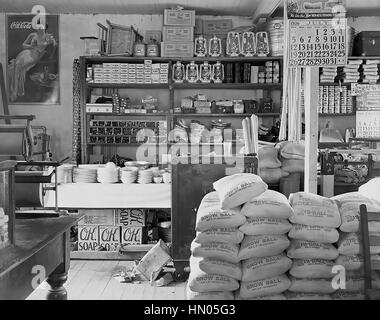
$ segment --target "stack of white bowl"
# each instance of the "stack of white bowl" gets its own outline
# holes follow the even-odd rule
[[[105,167],[101,167],[97,169],[97,178],[98,182],[108,184],[118,183],[119,182],[120,174],[120,168],[115,165],[114,163],[110,162],[111,163],[107,163]]]
[[[120,172],[121,174],[121,179],[122,183],[127,184],[131,184],[136,182],[138,175],[138,171],[139,171],[137,167],[124,167],[126,168],[122,168]]]
[[[144,170],[140,170],[138,173],[138,183],[143,184],[148,184],[152,183],[153,175],[153,174],[152,170],[148,169]]]

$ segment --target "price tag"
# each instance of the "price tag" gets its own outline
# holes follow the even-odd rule
[[[309,20],[299,19],[293,19],[289,21],[289,42],[288,46],[289,50],[289,67],[311,67],[334,66],[344,66],[347,62],[347,44],[346,40],[347,20],[343,19],[339,20],[338,26],[335,19],[313,19]]]

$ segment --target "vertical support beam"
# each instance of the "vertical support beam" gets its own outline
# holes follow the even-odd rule
[[[2,99],[3,110],[3,114],[6,115],[10,115],[8,103],[6,84],[5,79],[5,73],[2,65],[0,62],[0,91]],[[11,123],[10,119],[5,119],[5,124],[11,124]]]
[[[305,88],[305,123],[306,127],[305,134],[305,170],[304,183],[305,192],[317,194],[317,172],[318,150],[318,109],[319,87],[319,72],[318,68],[307,67],[305,70],[305,82],[304,80]]]

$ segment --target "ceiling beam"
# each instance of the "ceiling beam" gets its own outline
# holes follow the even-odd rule
[[[266,18],[270,16],[277,8],[283,1],[284,0],[261,0],[260,4],[256,10],[253,15],[253,23],[255,24],[262,18]]]

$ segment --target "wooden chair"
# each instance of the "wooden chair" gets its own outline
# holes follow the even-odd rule
[[[380,262],[371,263],[371,259],[370,246],[380,246],[380,237],[374,236],[370,236],[369,233],[368,223],[372,221],[380,222],[380,212],[376,213],[372,212],[367,212],[367,208],[366,205],[360,205],[360,224],[362,240],[362,248],[364,263],[365,289],[365,293],[366,299],[371,300],[380,300],[380,290],[376,290],[372,288],[372,271],[380,271]]]

